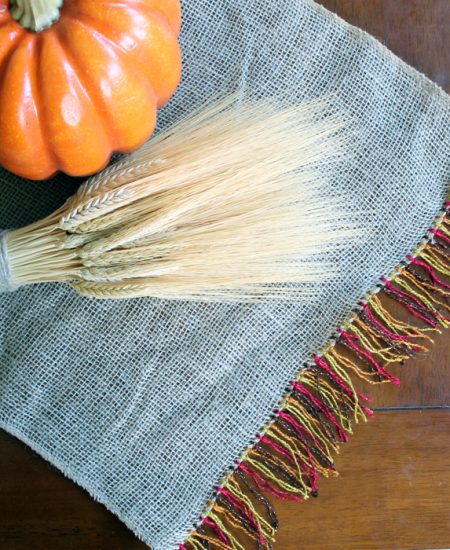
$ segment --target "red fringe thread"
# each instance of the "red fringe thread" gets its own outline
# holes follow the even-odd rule
[[[428,237],[390,277],[383,277],[380,285],[359,303],[359,309],[339,331],[334,341],[312,359],[291,383],[291,389],[283,399],[279,410],[275,411],[273,420],[264,428],[255,445],[246,449],[236,464],[235,470],[225,476],[197,526],[178,550],[207,550],[211,548],[225,550],[272,549],[279,521],[266,495],[300,502],[318,494],[319,476],[337,476],[332,457],[352,432],[352,424],[374,415],[367,405],[370,399],[355,389],[352,379],[354,375],[372,384],[391,382],[397,385],[401,382],[387,370],[391,365],[400,364],[417,353],[426,351],[432,340],[430,335],[450,326],[450,284],[443,278],[450,276],[450,202],[446,202],[442,214],[429,230]],[[402,321],[391,314],[386,296],[400,304],[413,322]]]

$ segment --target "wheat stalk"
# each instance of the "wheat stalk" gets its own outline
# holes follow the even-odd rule
[[[256,101],[241,105],[235,96],[209,104],[159,135],[138,151],[90,179],[52,216],[29,227],[7,233],[7,246],[14,285],[48,281],[67,281],[82,295],[100,298],[118,298],[146,296],[174,299],[216,300],[307,299],[314,291],[314,284],[335,275],[333,267],[325,260],[329,252],[352,244],[361,234],[359,222],[347,212],[345,199],[331,195],[324,175],[343,156],[346,130],[342,117],[331,112],[328,101],[323,99],[292,107],[282,107],[273,100]]]

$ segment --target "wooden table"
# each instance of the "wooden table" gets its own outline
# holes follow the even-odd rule
[[[276,507],[282,524],[275,550],[423,550],[450,549],[450,348],[448,333],[437,339],[432,352],[407,364],[400,374],[403,381],[401,390],[385,385],[373,392],[378,409],[375,421],[357,428],[355,435],[336,461],[341,478],[322,481],[320,497],[301,504],[285,503]],[[87,494],[22,444],[4,433],[0,433],[0,549],[5,550],[128,550],[146,548],[118,519],[92,500]],[[405,60],[426,74],[450,92],[450,0],[321,0],[322,4],[352,23],[369,31]]]

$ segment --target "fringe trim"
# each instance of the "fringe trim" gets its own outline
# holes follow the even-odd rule
[[[425,239],[389,277],[383,277],[377,288],[367,294],[347,323],[338,330],[335,338],[300,371],[270,422],[258,437],[257,443],[247,449],[236,463],[235,470],[225,476],[198,525],[178,550],[245,550],[251,547],[261,550],[272,548],[278,523],[275,513],[266,495],[300,502],[318,494],[318,480],[321,475],[328,477],[337,475],[332,457],[352,432],[352,424],[367,420],[373,413],[367,404],[371,399],[356,390],[352,379],[354,375],[371,384],[391,382],[399,386],[400,381],[388,371],[390,365],[400,364],[417,353],[426,352],[433,341],[430,335],[450,326],[450,284],[441,277],[450,276],[450,200],[441,214],[430,229]],[[413,322],[405,322],[389,313],[389,299],[401,304]],[[386,297],[379,297],[380,289]]]

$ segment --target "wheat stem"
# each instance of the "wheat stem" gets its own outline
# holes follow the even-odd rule
[[[347,199],[337,195],[323,176],[344,157],[346,128],[342,117],[332,112],[326,99],[292,107],[281,107],[273,101],[262,101],[241,105],[235,96],[211,104],[160,134],[141,149],[87,181],[56,213],[41,221],[7,235],[7,244],[12,276],[16,285],[47,281],[68,281],[81,295],[102,298],[149,296],[171,299],[222,301],[241,301],[310,299],[318,283],[335,276],[334,266],[328,261],[328,254],[351,245],[363,235],[358,215],[346,203]]]

